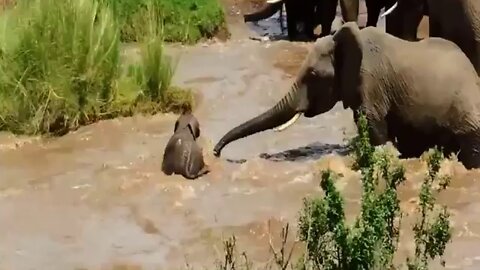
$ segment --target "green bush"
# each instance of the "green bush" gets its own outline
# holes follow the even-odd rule
[[[155,11],[154,5],[150,2],[147,6],[145,17],[149,23],[145,24],[147,32],[141,38],[141,63],[136,65],[129,66],[129,75],[135,79],[137,84],[141,86],[142,91],[138,97],[139,100],[150,101],[154,104],[162,104],[161,108],[165,111],[181,112],[186,111],[192,111],[194,103],[193,96],[190,91],[186,91],[180,88],[171,86],[171,82],[177,63],[169,56],[165,54],[164,47],[163,26],[155,23],[150,23],[158,21],[158,15]]]
[[[288,250],[287,245],[289,223],[283,227],[280,237],[281,241],[279,250],[274,248],[270,239],[270,249],[272,257],[265,267],[253,267],[245,252],[240,253],[237,249],[235,235],[224,241],[224,256],[218,261],[216,269],[226,270],[243,269],[307,269],[354,270],[407,268],[411,270],[426,270],[433,259],[442,257],[447,244],[451,239],[449,213],[445,206],[438,205],[435,200],[435,195],[446,189],[450,181],[449,176],[439,176],[440,165],[444,158],[441,151],[436,148],[430,149],[427,157],[428,171],[424,179],[419,196],[419,202],[416,213],[418,218],[413,227],[415,242],[415,253],[402,265],[394,265],[394,259],[400,235],[400,224],[402,215],[397,194],[397,187],[405,181],[405,169],[394,155],[386,149],[375,149],[370,143],[366,118],[360,114],[358,126],[358,135],[350,143],[354,158],[352,169],[361,171],[362,190],[361,211],[352,224],[347,224],[344,208],[344,199],[335,186],[335,180],[340,176],[329,170],[322,171],[320,184],[325,196],[305,198],[298,220],[299,236],[300,241],[305,244],[305,253],[295,265],[291,263],[293,247]]]
[[[164,111],[163,105],[152,94],[142,95],[145,91],[144,85],[134,78],[122,73],[120,55],[119,27],[110,9],[92,0],[22,0],[17,2],[17,6],[2,15],[0,21],[0,130],[8,130],[17,133],[35,134],[40,133],[53,133],[62,134],[81,125],[118,115],[130,115],[146,101],[157,111]],[[146,63],[150,62],[160,67],[149,67],[144,69],[170,70],[170,62],[161,60],[165,58],[163,50],[154,54],[144,54],[140,69]],[[158,78],[163,89],[169,88],[173,71]]]
[[[218,0],[153,0],[155,11],[158,15],[157,24],[164,24],[164,35],[165,41],[191,43],[196,42],[202,38],[211,38],[221,31],[226,31],[226,27],[223,9]],[[126,42],[137,41],[148,31],[145,26],[145,16],[148,11],[149,0],[97,0],[102,3],[111,5],[121,24],[121,40]]]
[[[324,198],[309,198],[304,200],[304,207],[299,218],[299,231],[300,239],[306,243],[306,254],[299,266],[304,269],[390,269],[395,268],[393,261],[399,236],[399,230],[401,215],[397,193],[397,188],[405,179],[404,168],[387,150],[377,150],[369,143],[366,118],[361,115],[358,127],[360,135],[352,141],[355,159],[354,168],[361,170],[362,190],[361,212],[352,226],[347,226],[344,211],[344,201],[334,184],[337,175],[328,170],[321,172],[321,187],[325,193]],[[427,269],[429,260],[443,255],[446,244],[450,241],[451,233],[448,219],[449,215],[445,207],[436,206],[433,194],[433,185],[437,182],[441,188],[436,191],[440,192],[448,186],[448,177],[439,177],[438,173],[443,156],[437,148],[431,150],[427,161],[429,170],[421,189],[418,212],[420,219],[414,227],[416,249],[414,258],[407,260],[408,269]]]

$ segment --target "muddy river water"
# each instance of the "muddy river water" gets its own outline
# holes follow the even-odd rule
[[[260,265],[270,258],[268,242],[269,223],[274,239],[284,223],[290,222],[294,234],[298,211],[305,196],[319,192],[315,168],[330,168],[345,175],[337,184],[347,200],[347,212],[349,216],[357,213],[360,194],[359,174],[348,169],[349,161],[345,156],[344,140],[356,134],[351,111],[344,110],[340,103],[330,112],[311,119],[301,118],[295,125],[281,133],[267,131],[235,142],[227,146],[219,159],[212,157],[211,150],[215,142],[229,129],[268,108],[285,94],[310,44],[281,41],[263,43],[247,39],[245,33],[249,31],[235,25],[231,41],[224,43],[171,48],[170,52],[179,56],[180,60],[174,82],[179,85],[191,87],[200,98],[195,113],[200,122],[202,131],[200,142],[205,150],[207,162],[212,166],[212,173],[195,181],[189,181],[177,176],[166,177],[160,170],[164,147],[173,130],[176,115],[139,116],[96,123],[60,138],[46,139],[15,137],[8,134],[0,134],[0,269],[183,269],[187,264],[197,269],[212,266],[216,259],[223,256],[222,238],[236,234],[238,250],[247,252],[249,259]],[[447,162],[443,169],[453,174],[452,186],[439,198],[452,209],[453,239],[446,252],[446,267],[456,269],[480,269],[480,197],[479,172],[466,170],[457,162]],[[400,190],[402,209],[413,212],[414,202],[425,171],[425,163],[409,159],[406,163],[408,180]],[[401,253],[412,252],[411,232],[404,231],[400,247]]]

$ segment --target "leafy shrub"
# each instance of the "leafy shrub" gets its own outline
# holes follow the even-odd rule
[[[217,266],[220,270],[249,269],[328,269],[332,270],[387,269],[400,268],[404,265],[394,265],[394,259],[400,235],[399,229],[402,216],[397,195],[397,187],[405,181],[405,169],[395,157],[387,150],[374,148],[370,143],[366,118],[360,114],[358,125],[358,136],[351,141],[351,147],[354,157],[353,169],[361,171],[362,190],[361,211],[352,224],[348,225],[345,218],[344,199],[333,183],[340,176],[329,170],[320,171],[321,180],[320,185],[324,193],[324,197],[313,197],[304,199],[298,222],[300,241],[305,244],[305,254],[294,266],[291,262],[293,247],[288,252],[286,247],[289,224],[283,227],[280,237],[282,240],[280,250],[275,250],[270,239],[270,249],[272,257],[265,267],[253,267],[245,252],[241,253],[243,260],[238,260],[239,253],[236,247],[235,236],[224,241],[224,256]],[[428,170],[419,193],[419,202],[416,213],[419,217],[413,228],[415,243],[415,254],[406,260],[405,264],[409,270],[425,270],[433,259],[443,256],[447,244],[451,239],[451,233],[448,210],[443,206],[436,204],[434,194],[446,190],[451,177],[438,175],[441,163],[444,159],[442,152],[434,148],[429,150],[427,158]]]
[[[330,170],[323,171],[321,175],[321,187],[325,193],[324,198],[309,198],[304,200],[304,207],[299,218],[299,238],[306,243],[306,254],[304,260],[300,263],[302,269],[390,269],[395,268],[393,261],[399,237],[399,230],[401,215],[396,189],[405,180],[404,169],[386,150],[377,150],[369,143],[366,117],[361,116],[358,124],[359,136],[352,141],[355,159],[354,168],[361,170],[362,192],[361,212],[352,226],[347,226],[344,211],[344,202],[342,197],[335,187],[334,182],[337,176]],[[418,211],[420,218],[414,228],[416,249],[414,258],[407,260],[408,269],[427,269],[429,260],[443,255],[446,245],[450,241],[451,233],[448,219],[449,215],[445,207],[436,206],[432,186],[435,182],[439,182],[441,188],[436,191],[444,190],[448,184],[448,177],[438,177],[438,173],[443,156],[437,148],[432,149],[427,161],[429,170],[422,186]]]

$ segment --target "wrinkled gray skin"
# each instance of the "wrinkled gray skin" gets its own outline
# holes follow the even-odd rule
[[[396,29],[390,32],[396,36],[409,40],[413,40],[413,37],[416,37],[417,29],[423,14],[429,15],[429,32],[430,37],[441,37],[452,41],[460,47],[470,60],[480,76],[480,0],[398,0],[398,6],[392,13],[386,16],[387,22],[392,19],[397,25]]]
[[[208,173],[209,171],[208,165],[204,164],[202,150],[195,140],[200,136],[200,129],[198,120],[191,114],[182,114],[177,120],[175,124],[174,133],[168,142],[165,149],[163,159],[162,170],[166,175],[179,174],[188,179],[194,179]]]
[[[428,0],[430,24],[430,36],[442,37],[452,41],[458,45],[464,52],[476,68],[477,74],[480,74],[480,0]]]
[[[306,58],[289,92],[274,106],[265,112],[232,129],[221,138],[214,148],[214,155],[218,157],[221,151],[228,143],[256,133],[277,127],[287,122],[299,113],[309,118],[327,112],[338,102],[342,102],[345,108],[362,111],[366,116],[369,123],[371,141],[375,146],[391,141],[395,143],[403,157],[421,153],[436,144],[444,147],[447,152],[460,151],[458,157],[466,168],[480,167],[480,93],[477,75],[474,68],[465,55],[453,42],[439,38],[431,38],[416,42],[406,41],[386,33],[375,27],[368,27],[360,30],[356,23],[349,22],[344,24],[336,34],[318,39]]]
[[[304,33],[307,39],[311,40],[315,39],[314,30],[319,23],[322,27],[322,32],[319,36],[324,36],[329,35],[332,31],[332,23],[335,19],[337,4],[340,3],[343,21],[357,21],[359,5],[359,0],[283,0],[275,3],[265,4],[260,10],[244,15],[244,21],[247,22],[262,20],[271,17],[282,8],[283,4],[285,4],[287,15],[287,23],[288,35],[290,40],[302,40],[300,33],[297,28],[297,23],[304,23]]]

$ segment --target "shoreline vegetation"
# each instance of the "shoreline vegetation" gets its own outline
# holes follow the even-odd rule
[[[218,0],[33,0],[18,0],[0,14],[0,131],[8,131],[15,134],[36,135],[63,135],[84,125],[121,116],[131,116],[137,113],[152,114],[163,112],[178,112],[193,110],[195,104],[191,89],[183,89],[171,84],[177,61],[165,53],[164,42],[194,43],[204,38],[211,38],[225,27],[223,10]],[[140,61],[127,65],[121,54],[121,44],[133,40],[140,45]]]
[[[119,22],[121,30],[120,37],[123,42],[133,42],[141,40],[143,36],[148,34],[148,30],[144,27],[149,22],[145,19],[148,18],[149,9],[153,8],[159,19],[164,24],[163,35],[165,42],[178,42],[192,44],[204,39],[212,38],[218,35],[228,35],[224,12],[219,0],[96,0],[105,5],[110,6]]]

